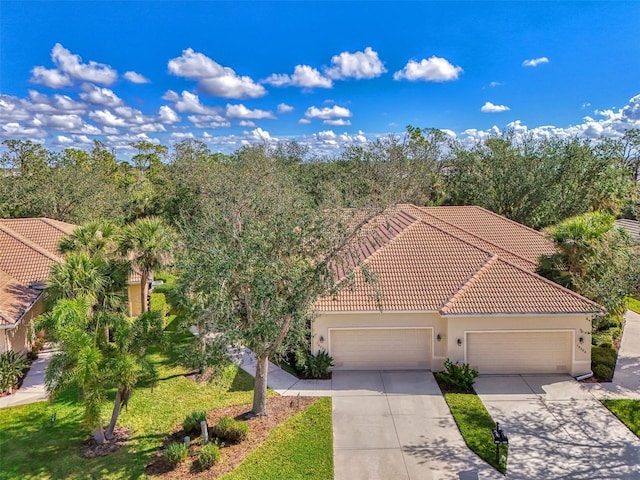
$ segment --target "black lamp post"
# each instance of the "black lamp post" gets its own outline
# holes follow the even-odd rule
[[[492,430],[492,434],[494,442],[496,446],[496,463],[499,464],[499,449],[500,445],[508,445],[508,438],[506,434],[503,429],[501,429],[498,422],[496,422],[496,428]]]

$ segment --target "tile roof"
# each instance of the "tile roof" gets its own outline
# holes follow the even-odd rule
[[[413,205],[401,205],[389,211],[383,222],[383,232],[390,232],[381,243],[372,248],[361,239],[354,251],[361,251],[347,260],[353,274],[347,275],[347,269],[337,272],[341,282],[336,293],[318,300],[314,306],[317,311],[439,311],[442,315],[517,313],[589,313],[601,310],[595,303],[533,273],[539,256],[553,250],[551,244],[538,232],[477,207],[440,207],[420,208]]]
[[[44,218],[24,218],[22,219],[0,219],[0,325],[10,325],[15,324],[39,296],[41,292],[40,288],[31,288],[42,286],[49,276],[51,265],[64,262],[63,258],[57,251],[57,245],[64,236],[72,232],[75,226],[70,224]]]
[[[638,221],[627,219],[619,219],[615,221],[615,222],[618,227],[622,228],[627,231],[627,232],[631,237],[634,243],[636,244],[640,243],[640,224]]]

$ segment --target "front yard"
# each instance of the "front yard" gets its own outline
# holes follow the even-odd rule
[[[79,448],[89,434],[82,424],[82,410],[76,399],[76,391],[67,391],[51,405],[46,402],[0,410],[0,456],[2,460],[0,479],[96,478],[113,479],[126,479],[145,478],[145,467],[175,427],[181,424],[186,415],[196,410],[212,410],[234,405],[249,404],[252,398],[253,378],[235,366],[228,367],[221,379],[214,383],[196,383],[185,376],[185,370],[175,364],[164,355],[155,354],[153,360],[159,365],[161,381],[153,388],[143,386],[134,392],[127,410],[122,413],[119,425],[131,431],[130,439],[123,447],[107,456],[87,459],[80,457]],[[318,472],[312,478],[331,478],[333,470],[331,440],[331,400],[322,400],[286,421],[272,432],[265,444],[255,450],[238,470],[230,474],[230,479],[255,478],[290,478],[309,478],[308,472]]]
[[[602,403],[632,431],[636,436],[640,437],[640,400],[620,399],[614,400],[602,400]]]

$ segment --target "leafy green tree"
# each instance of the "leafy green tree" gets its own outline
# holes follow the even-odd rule
[[[628,235],[624,230],[615,227],[614,218],[610,215],[598,212],[592,212],[568,219],[549,229],[549,235],[556,248],[556,252],[550,255],[541,257],[538,273],[593,300],[606,308],[609,315],[603,321],[619,318],[624,311],[626,296],[637,291],[640,272],[637,254]]]
[[[149,217],[139,219],[124,228],[120,248],[123,255],[129,259],[134,270],[140,273],[141,299],[142,311],[147,312],[148,284],[153,272],[167,266],[171,260],[175,239],[174,231],[159,217]]]
[[[255,352],[257,361],[252,412],[257,415],[265,414],[268,360],[281,351],[293,332],[304,330],[309,323],[310,307],[318,296],[333,287],[334,278],[330,264],[349,239],[349,231],[354,231],[353,219],[346,219],[343,210],[317,204],[301,187],[296,176],[297,167],[272,157],[262,148],[248,148],[236,153],[231,163],[218,165],[217,175],[208,179],[207,191],[211,193],[200,206],[202,214],[182,225],[184,244],[178,263],[185,295],[199,302],[201,311],[207,318],[208,333],[224,333],[227,343],[239,342]]]

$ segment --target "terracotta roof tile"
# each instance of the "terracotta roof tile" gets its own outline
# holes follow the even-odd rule
[[[477,207],[439,207],[421,208],[411,205],[403,205],[388,211],[388,217],[379,217],[385,224],[394,234],[372,250],[366,240],[378,231],[374,228],[368,228],[369,237],[359,238],[359,249],[364,252],[350,279],[346,275],[347,268],[338,269],[338,276],[342,281],[341,288],[334,295],[319,299],[314,306],[317,311],[439,311],[443,314],[549,313],[574,313],[595,312],[600,309],[596,304],[533,273],[539,256],[552,250],[551,244],[538,232]],[[390,229],[388,225],[400,225],[404,228]]]
[[[5,325],[12,325],[18,321],[22,316],[40,296],[41,292],[35,289],[29,288],[23,285],[4,272],[0,271],[0,326]]]
[[[76,227],[74,225],[46,218],[21,218],[17,219],[0,219],[0,225],[7,227],[20,236],[28,240],[42,248],[48,252],[58,255],[58,245],[61,239],[66,235],[71,234]]]

